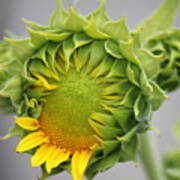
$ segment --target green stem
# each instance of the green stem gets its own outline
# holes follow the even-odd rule
[[[42,172],[42,176],[39,178],[37,179],[40,180],[47,180],[48,176],[49,175],[45,172]]]
[[[162,161],[159,157],[155,144],[153,141],[152,137],[150,133],[146,133],[140,136],[141,147],[140,150],[140,156],[145,169],[146,173],[149,178],[149,180],[167,180],[164,173],[163,168]]]

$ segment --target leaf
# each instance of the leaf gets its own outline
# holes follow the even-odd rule
[[[171,26],[174,21],[176,14],[178,10],[178,6],[180,2],[179,0],[164,0],[164,3],[148,18],[138,27],[137,32],[138,30],[141,36],[141,38],[143,41],[145,40],[149,37],[158,32],[163,31],[171,27]]]

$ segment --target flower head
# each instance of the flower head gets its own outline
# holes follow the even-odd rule
[[[82,180],[85,173],[91,179],[98,171],[103,171],[114,165],[116,162],[130,160],[134,159],[137,146],[137,133],[146,131],[151,126],[150,122],[152,111],[158,109],[163,101],[166,97],[163,90],[152,80],[158,72],[161,62],[158,56],[154,55],[147,50],[136,47],[137,41],[131,36],[125,23],[125,18],[115,21],[111,21],[105,13],[105,1],[102,1],[100,8],[93,12],[87,17],[80,16],[75,9],[71,8],[67,11],[63,10],[62,2],[59,0],[58,8],[53,14],[50,25],[45,27],[26,20],[26,23],[30,25],[27,29],[31,37],[23,40],[5,39],[9,46],[7,51],[9,56],[5,58],[11,61],[17,72],[7,72],[9,76],[2,81],[0,94],[5,97],[10,99],[17,114],[16,125],[10,132],[9,136],[14,135],[18,135],[22,138],[17,147],[17,152],[27,152],[33,154],[31,161],[33,166],[42,166],[50,175],[63,170],[68,170],[72,173],[74,180]],[[153,68],[149,68],[149,63],[154,63]],[[7,70],[11,68],[10,64],[7,65]],[[1,72],[4,72],[3,67]]]

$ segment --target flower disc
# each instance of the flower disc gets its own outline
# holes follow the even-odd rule
[[[39,119],[42,128],[49,137],[53,144],[59,145],[61,147],[73,151],[78,150],[87,149],[91,148],[94,144],[98,143],[96,138],[94,137],[94,133],[88,122],[88,120],[91,114],[97,111],[99,111],[100,107],[101,95],[100,95],[102,87],[96,83],[93,79],[88,78],[86,74],[79,72],[77,72],[73,69],[66,74],[61,77],[59,88],[55,90],[48,96],[47,95],[45,105],[43,111]]]

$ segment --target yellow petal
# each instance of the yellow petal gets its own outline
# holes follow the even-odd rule
[[[83,180],[84,173],[88,164],[90,158],[92,154],[92,152],[88,151],[84,151],[80,152],[77,152],[73,155],[72,160],[72,171],[73,179],[76,180]]]
[[[45,136],[42,132],[36,132],[32,133],[23,138],[18,145],[16,151],[19,152],[24,152],[29,150],[44,143],[48,142],[48,138],[46,137]]]
[[[15,121],[18,125],[24,129],[28,130],[32,130],[33,131],[38,129],[39,128],[39,124],[38,120],[33,118],[27,117],[21,117],[17,119],[15,120],[17,121]]]
[[[49,144],[45,144],[41,146],[36,152],[33,156],[31,160],[31,165],[34,166],[39,166],[43,164],[47,159],[47,157],[50,152],[50,146]]]
[[[36,73],[33,73],[33,74],[38,80],[36,82],[37,87],[38,86],[42,86],[46,88],[48,90],[52,90],[57,88],[58,86],[54,84],[49,84],[49,82],[42,76]]]
[[[51,173],[51,170],[56,167],[60,164],[68,160],[70,155],[70,153],[68,152],[66,152],[58,148],[55,148],[52,152],[50,156],[48,158],[46,164],[46,168],[48,173]]]

